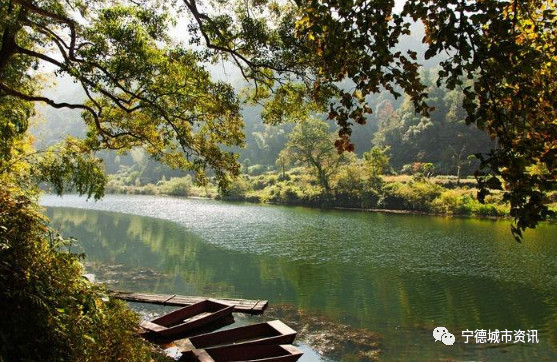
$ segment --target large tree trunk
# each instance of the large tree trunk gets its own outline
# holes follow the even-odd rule
[[[328,177],[326,173],[324,172],[319,164],[316,164],[316,165],[318,172],[318,177],[321,185],[324,189],[326,194],[330,194],[331,189],[330,188]]]
[[[7,65],[11,57],[16,53],[17,49],[17,45],[15,41],[16,36],[19,30],[22,28],[20,20],[22,20],[25,16],[25,11],[20,9],[17,16],[18,20],[15,25],[7,25],[2,36],[2,45],[0,49],[0,75],[4,69]],[[9,12],[13,12],[13,6],[10,2],[9,8]]]

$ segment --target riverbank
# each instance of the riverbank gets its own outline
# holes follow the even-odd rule
[[[210,184],[204,187],[196,186],[190,176],[159,181],[155,184],[149,183],[145,185],[127,185],[117,177],[111,177],[106,188],[106,193],[121,194],[164,195],[188,197],[195,197],[233,201],[302,206],[329,209],[340,209],[395,213],[414,213],[430,215],[464,216],[497,218],[509,216],[510,207],[502,199],[501,194],[495,193],[486,197],[485,203],[480,203],[477,199],[476,181],[472,178],[459,180],[450,176],[440,176],[429,178],[403,175],[397,176],[385,176],[369,180],[350,180],[350,186],[340,180],[333,184],[330,192],[325,192],[322,187],[315,182],[311,176],[298,170],[294,170],[283,175],[279,175],[270,173],[256,176],[242,175],[233,182],[228,193],[220,193],[214,185]],[[550,208],[557,210],[557,194],[549,195]]]
[[[124,303],[107,297],[106,289],[102,286],[91,282],[83,276],[85,272],[82,262],[84,255],[70,252],[72,240],[65,238],[49,226],[34,202],[24,194],[0,189],[0,309],[3,313],[0,325],[0,361],[102,361],[166,361],[167,359],[149,344],[137,336],[136,329],[140,318]],[[7,190],[14,190],[13,185],[8,184]]]

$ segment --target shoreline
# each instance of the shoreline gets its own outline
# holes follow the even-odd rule
[[[439,213],[407,209],[397,209],[375,208],[363,208],[351,207],[335,206],[329,207],[315,206],[307,204],[284,203],[270,202],[254,202],[247,200],[238,200],[212,199],[220,201],[244,202],[252,204],[287,206],[297,206],[325,210],[336,210],[358,212],[365,212],[389,214],[412,215],[429,216],[457,218],[472,218],[494,220],[510,220],[513,218],[509,215],[474,215],[447,213]],[[557,219],[549,219],[545,221],[551,222],[552,221],[557,222]],[[212,198],[204,198],[208,200]],[[184,198],[190,198],[189,196]]]
[[[140,196],[153,196],[174,198],[183,199],[206,200],[211,200],[224,202],[282,206],[301,207],[323,210],[333,210],[357,212],[364,212],[388,214],[431,216],[439,217],[458,218],[476,219],[485,220],[507,220],[512,221],[511,215],[486,215],[472,214],[444,213],[407,209],[370,208],[366,208],[339,206],[320,206],[312,204],[263,201],[247,198],[241,199],[235,198],[200,196],[196,195],[188,196],[173,195],[162,193],[151,194],[141,193],[127,193],[109,192],[104,196],[113,195]],[[557,224],[557,218],[552,218],[542,221],[551,224]],[[47,195],[56,196],[56,194],[46,192],[42,195]]]
[[[340,206],[319,206],[310,204],[298,203],[286,203],[282,202],[258,201],[249,198],[239,199],[235,198],[200,196],[195,195],[187,196],[172,195],[163,193],[151,194],[129,193],[124,193],[110,192],[105,195],[128,195],[132,196],[137,195],[154,196],[158,196],[189,199],[208,200],[213,200],[227,202],[240,202],[252,204],[287,206],[296,206],[324,210],[337,210],[357,212],[368,212],[390,214],[413,215],[466,218],[472,218],[494,220],[512,220],[511,215],[487,215],[467,214],[445,213],[440,213],[417,210],[409,209],[368,208],[364,208]],[[548,222],[554,221],[557,222],[557,219],[549,219]]]

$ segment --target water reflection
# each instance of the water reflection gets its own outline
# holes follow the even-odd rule
[[[47,214],[66,234],[80,239],[79,251],[86,252],[88,262],[122,266],[111,276],[128,289],[153,292],[269,299],[271,303],[291,302],[300,309],[321,313],[334,320],[383,334],[384,359],[503,359],[510,360],[555,359],[557,355],[557,296],[555,226],[542,225],[525,244],[519,245],[510,240],[506,223],[468,219],[426,218],[417,216],[371,214],[215,203],[211,201],[168,199],[157,215],[180,223],[126,214],[70,208],[49,208]],[[464,329],[538,329],[541,344],[524,346],[465,345],[460,333]],[[156,211],[151,198],[110,198],[93,207],[152,214]],[[457,337],[455,345],[450,347],[434,343],[430,332],[438,325],[446,326]],[[137,269],[152,270],[150,277],[137,279]],[[71,199],[65,203],[74,207],[91,207]],[[47,204],[61,206],[61,201],[47,200]]]

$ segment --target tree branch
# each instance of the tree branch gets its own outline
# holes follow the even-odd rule
[[[75,46],[76,36],[75,22],[72,20],[62,15],[54,13],[38,7],[29,1],[21,0],[11,0],[20,5],[28,10],[32,12],[49,18],[65,24],[70,28],[70,33],[71,37],[69,50],[71,55],[73,56],[73,50]]]
[[[54,101],[49,98],[40,96],[29,95],[13,89],[4,84],[5,83],[0,82],[0,89],[7,94],[21,99],[26,101],[37,102],[42,102],[46,103],[54,108],[82,109],[87,111],[91,113],[95,119],[98,117],[96,112],[91,108],[85,105],[81,104],[75,104],[63,102],[59,103]]]
[[[250,79],[245,73],[245,72],[239,61],[240,60],[245,63],[252,72],[270,80],[279,81],[281,77],[276,77],[270,76],[261,71],[260,68],[266,68],[281,73],[290,73],[303,79],[308,79],[307,75],[302,72],[294,70],[291,66],[279,67],[275,64],[272,64],[268,62],[262,63],[256,63],[240,53],[237,48],[234,49],[214,44],[205,30],[204,31],[205,22],[212,25],[212,19],[206,14],[200,12],[197,7],[196,0],[184,0],[185,5],[190,11],[198,25],[202,36],[204,39],[207,47],[211,49],[230,54],[241,71],[242,75],[246,80]],[[221,39],[225,38],[219,30],[218,34]]]

